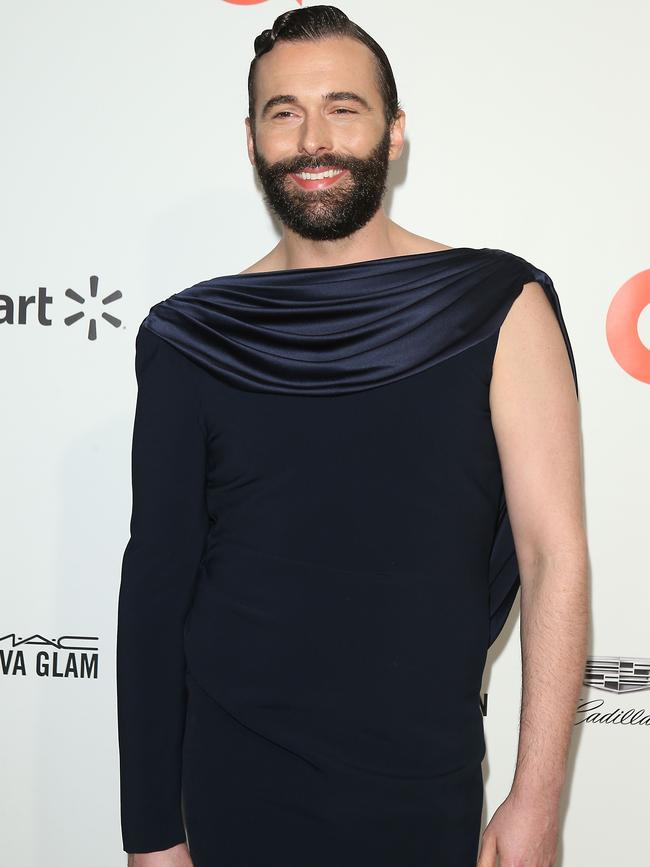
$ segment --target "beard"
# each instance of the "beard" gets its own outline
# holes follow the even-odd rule
[[[254,149],[257,173],[264,191],[264,200],[284,225],[304,238],[319,241],[332,241],[347,237],[364,226],[379,209],[385,192],[389,160],[390,132],[388,124],[381,139],[366,159],[332,154],[311,158],[303,156],[270,164],[260,155],[254,141]],[[304,190],[288,177],[289,172],[311,171],[321,166],[325,169],[347,169],[349,174],[330,187],[318,190]]]

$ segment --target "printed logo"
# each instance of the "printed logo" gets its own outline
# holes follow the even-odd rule
[[[645,270],[633,276],[622,285],[615,295],[608,310],[606,322],[606,337],[611,352],[618,364],[631,376],[645,383],[650,383],[650,348],[641,341],[638,330],[638,322],[642,312],[650,303],[650,270]]]
[[[97,336],[97,328],[94,310],[91,310],[88,320],[88,330],[87,335],[89,340],[95,340]],[[66,326],[72,325],[86,316],[85,311],[81,310],[64,318],[64,322]],[[107,312],[101,312],[101,318],[117,329],[121,324],[121,320]],[[108,305],[121,298],[122,294],[120,290],[115,290],[103,298],[101,302],[104,305]],[[85,304],[85,298],[73,290],[68,288],[64,294],[79,304]],[[90,278],[90,295],[91,299],[97,298],[98,277],[93,274]]]
[[[257,5],[264,2],[267,2],[267,0],[226,0],[224,1],[234,5],[241,5],[245,6],[250,5]],[[302,5],[303,0],[297,0],[298,5]]]
[[[629,657],[598,656],[588,658],[585,670],[584,684],[591,687],[619,694],[650,689],[650,659]]]
[[[100,307],[112,304],[123,297],[120,289],[110,292],[99,299],[98,294],[99,279],[95,274],[89,277],[90,288],[89,295],[86,296],[70,288],[66,289],[65,295],[78,305],[76,311],[64,318],[64,325],[70,326],[84,319],[87,321],[87,339],[93,341],[97,339],[97,320],[101,319],[114,328],[122,327],[122,320],[106,310],[102,311]],[[46,287],[40,286],[37,295],[20,295],[15,298],[5,294],[0,294],[0,325],[16,325],[37,324],[43,326],[52,326],[52,319],[48,317],[48,306],[53,303],[53,296],[48,295]],[[79,305],[84,305],[84,309],[79,309]]]
[[[98,655],[96,643],[99,639],[95,636],[80,636],[66,635],[50,639],[39,634],[34,634],[24,638],[13,633],[0,637],[0,675],[9,676],[27,676],[32,673],[39,677],[83,679],[98,679]],[[34,647],[44,648],[34,653],[29,649]]]
[[[620,695],[650,689],[650,659],[644,658],[600,656],[588,658],[586,663],[584,685]],[[625,708],[617,707],[609,708],[605,707],[606,699],[595,698],[582,701],[578,704],[577,711],[578,718],[574,725],[588,724],[601,726],[608,725],[650,727],[650,713],[644,708],[629,707]]]

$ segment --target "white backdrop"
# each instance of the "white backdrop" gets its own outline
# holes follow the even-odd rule
[[[4,1],[0,32],[2,100],[0,334],[3,415],[2,440],[0,667],[2,722],[1,862],[17,867],[113,867],[127,862],[120,841],[114,659],[118,584],[131,506],[130,443],[136,388],[133,368],[135,331],[151,304],[203,279],[243,270],[278,240],[245,152],[246,78],[255,36],[298,0],[160,2]],[[341,1],[341,8],[379,41],[391,58],[407,120],[407,145],[386,201],[391,217],[414,231],[451,246],[501,247],[524,257],[550,274],[558,292],[576,358],[582,412],[593,617],[589,657],[598,671],[603,656],[632,660],[641,690],[625,691],[616,671],[609,691],[585,685],[581,696],[601,713],[645,709],[645,714],[590,722],[577,712],[558,865],[650,864],[646,809],[650,759],[649,624],[650,260],[648,206],[650,200],[647,41],[650,7],[644,0],[623,0],[616,9],[602,0],[503,1],[446,3]],[[487,695],[484,823],[508,793],[516,756],[520,682],[519,601],[489,657],[482,691]],[[637,280],[639,318],[620,333],[623,314],[607,316],[613,299],[626,280],[645,271]],[[622,355],[636,343],[634,373]]]

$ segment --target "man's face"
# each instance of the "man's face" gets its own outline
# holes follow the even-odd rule
[[[247,119],[249,159],[256,168],[268,204],[286,226],[301,236],[314,240],[334,240],[346,237],[364,226],[379,209],[384,194],[389,161],[401,154],[403,119],[388,129],[381,95],[377,87],[374,56],[366,46],[351,38],[330,38],[313,42],[279,43],[258,61],[256,85],[256,134],[254,139]],[[300,173],[320,174],[330,170],[337,172],[333,177],[305,179]]]

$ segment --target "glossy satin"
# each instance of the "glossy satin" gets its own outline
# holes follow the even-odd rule
[[[203,281],[155,304],[142,324],[207,371],[232,386],[245,390],[319,397],[379,387],[425,370],[496,333],[525,282],[538,281],[543,288],[555,313],[564,338],[578,395],[576,367],[558,296],[549,276],[522,258],[500,249],[463,248],[385,258],[343,265],[230,275]],[[490,645],[498,635],[515,600],[519,585],[519,572],[505,498],[502,494],[490,563]]]
[[[568,343],[557,295],[549,276],[515,255],[492,249],[456,248],[449,250],[372,260],[346,265],[229,275],[201,282],[154,305],[143,324],[199,364],[232,385],[249,390],[314,395],[338,394],[382,385],[421,371],[476,343],[496,331],[525,282],[538,279],[553,305]]]

